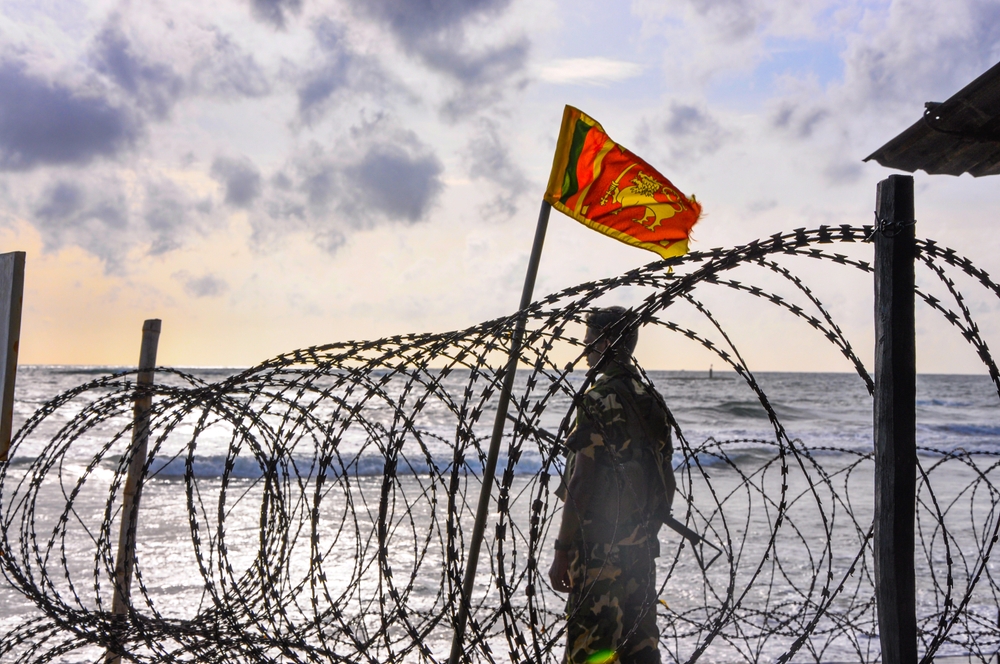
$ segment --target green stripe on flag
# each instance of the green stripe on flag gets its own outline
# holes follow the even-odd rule
[[[577,166],[587,135],[592,128],[592,126],[578,119],[575,127],[565,174],[560,201],[564,203],[571,197],[578,192],[579,186],[577,175]]]

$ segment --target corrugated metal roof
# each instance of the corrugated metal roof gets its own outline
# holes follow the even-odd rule
[[[931,174],[959,175],[967,171],[975,177],[1000,174],[1000,64],[997,64],[942,104],[929,103],[922,118],[864,160],[873,160],[884,166],[912,172],[919,169]]]

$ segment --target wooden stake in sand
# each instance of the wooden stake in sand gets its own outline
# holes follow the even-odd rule
[[[135,541],[141,492],[141,481],[143,468],[146,462],[152,394],[150,389],[153,384],[158,342],[161,326],[159,318],[144,321],[137,381],[137,394],[134,402],[133,429],[130,452],[131,456],[124,488],[119,540],[115,571],[115,588],[111,612],[116,616],[125,616],[129,611],[130,591],[135,555]],[[105,664],[120,664],[121,654],[109,646],[105,660]]]

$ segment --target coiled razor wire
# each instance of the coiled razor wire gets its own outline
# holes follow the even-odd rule
[[[562,657],[566,601],[549,587],[546,573],[561,507],[553,495],[564,465],[560,444],[592,376],[557,365],[558,348],[571,348],[580,362],[583,316],[619,289],[640,288],[650,294],[629,313],[632,326],[666,331],[701,345],[739,375],[767,413],[774,437],[690,440],[675,420],[676,518],[724,551],[718,563],[703,571],[683,537],[661,535],[659,624],[664,661],[878,661],[871,550],[873,453],[793,440],[705,294],[722,289],[772,304],[815,329],[847,359],[870,394],[873,380],[846,336],[811,288],[787,266],[806,257],[868,274],[870,263],[828,250],[830,244],[864,242],[872,227],[822,227],[776,235],[735,248],[696,252],[545,297],[522,312],[459,331],[333,344],[295,351],[214,383],[168,367],[157,369],[141,506],[137,513],[135,574],[127,617],[111,615],[123,483],[130,462],[135,371],[104,376],[59,395],[39,408],[18,431],[0,481],[3,575],[40,610],[0,637],[0,659],[5,662],[102,661],[107,648],[134,662],[441,662],[447,658],[488,439],[512,331],[520,314],[528,320],[490,520],[465,643],[469,661],[556,662]],[[985,663],[1000,649],[1000,594],[994,549],[1000,532],[998,458],[994,453],[919,449],[917,548],[918,616],[924,660],[960,652]],[[972,278],[994,298],[1000,287],[968,260],[930,241],[917,241],[918,261],[927,268],[942,297],[923,287],[916,294],[974,345],[1000,396],[1000,373],[953,275]],[[686,327],[669,314],[686,302],[704,324]],[[749,270],[779,285],[769,288],[733,278]],[[190,546],[176,545],[177,527],[184,528]]]

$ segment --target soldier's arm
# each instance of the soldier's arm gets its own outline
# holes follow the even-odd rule
[[[595,477],[595,462],[596,446],[603,443],[602,438],[596,437],[593,424],[594,413],[598,412],[590,400],[595,396],[589,392],[578,409],[576,425],[566,440],[566,447],[574,451],[571,475],[565,485],[566,492],[559,532],[554,546],[555,550],[552,564],[549,570],[549,578],[554,590],[565,593],[571,590],[572,581],[569,574],[569,552],[580,528],[580,520],[589,505]]]
[[[567,492],[557,541],[563,545],[567,545],[574,540],[580,525],[580,516],[585,513],[591,499],[591,493],[595,471],[595,465],[594,458],[583,453],[576,455],[574,466],[574,471],[567,485]]]
[[[591,499],[591,490],[595,473],[595,463],[593,457],[583,454],[577,454],[574,463],[574,470],[567,486],[567,493],[558,536],[556,541],[553,562],[549,570],[549,578],[553,588],[560,592],[567,592],[571,589],[572,581],[569,575],[569,550],[580,526],[580,517],[585,511]]]

